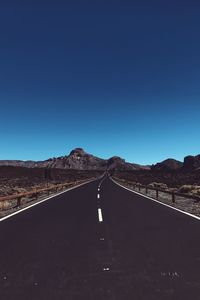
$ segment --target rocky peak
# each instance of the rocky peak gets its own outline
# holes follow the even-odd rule
[[[169,158],[170,159],[167,159],[161,162],[154,165],[152,165],[152,169],[155,170],[176,170],[182,167],[183,163],[177,160]]]
[[[189,170],[195,170],[200,169],[200,153],[199,155],[193,156],[186,156],[184,159],[184,163],[183,165],[184,169],[191,171]]]
[[[82,148],[76,148],[70,152],[69,156],[83,156],[87,154]]]
[[[125,163],[125,160],[117,156],[114,156],[109,159],[108,160],[108,164],[112,164],[112,163],[116,162],[120,163],[118,162],[123,163]]]
[[[111,157],[109,160],[108,158],[107,164],[107,168],[111,170],[112,169],[124,169],[129,168],[128,164],[126,164],[125,160],[117,156],[115,156]]]

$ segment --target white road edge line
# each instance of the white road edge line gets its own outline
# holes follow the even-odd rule
[[[114,180],[115,179],[110,178],[115,184],[129,191],[139,195],[143,197],[151,200],[159,204],[167,207],[181,213],[189,216],[198,220],[200,220],[200,217],[197,216],[192,214],[179,209],[171,206],[167,204],[161,202],[155,199],[148,196],[142,194],[138,192],[132,190],[126,187],[125,187]]]
[[[89,183],[96,180],[95,178],[94,180],[92,180],[82,183],[78,185],[65,190],[66,191],[63,191],[59,193],[58,193],[46,198],[31,205],[19,210],[4,217],[0,218],[0,222],[1,222],[13,216],[18,214],[35,206],[40,204],[41,203],[49,200],[62,194],[79,187],[81,186]]]
[[[103,219],[102,212],[101,208],[98,208],[98,216],[99,222],[103,222]]]

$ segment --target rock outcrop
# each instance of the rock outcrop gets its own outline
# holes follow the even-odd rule
[[[49,163],[49,167],[54,168],[74,169],[77,170],[105,170],[107,164],[106,160],[99,158],[87,153],[81,148],[77,148],[73,150],[72,150],[68,156],[59,157],[52,160],[50,164]]]
[[[154,165],[152,165],[151,169],[154,170],[160,171],[171,170],[175,170],[180,169],[183,165],[183,163],[177,160],[173,159],[167,159],[163,161]]]
[[[200,155],[195,155],[197,156],[187,156],[184,158],[183,169],[187,171],[198,170],[200,170]]]
[[[126,162],[125,160],[117,156],[115,156],[108,159],[107,164],[107,166],[108,170],[112,170],[112,169],[125,171],[126,170],[134,170],[149,169],[149,167],[147,166],[142,166],[137,164],[131,163]]]

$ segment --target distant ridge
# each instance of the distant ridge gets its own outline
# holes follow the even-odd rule
[[[183,165],[183,163],[177,160],[169,158],[170,159],[167,159],[161,162],[154,165],[152,165],[152,170],[176,170],[182,167]]]
[[[43,161],[31,161],[9,160],[0,160],[0,166],[11,166],[33,168],[55,168],[64,169],[85,170],[104,170],[109,169],[128,170],[132,170],[149,169],[149,167],[131,163],[125,162],[125,160],[121,158],[116,156],[112,157],[108,160],[96,157],[86,152],[81,148],[76,148],[71,151],[69,155],[59,157],[55,158],[51,158]]]
[[[42,161],[33,161],[11,160],[0,160],[0,166],[13,166],[17,167],[38,168],[53,168],[62,169],[85,170],[110,170],[112,169],[125,171],[132,170],[153,170],[157,171],[176,170],[190,171],[195,170],[200,170],[200,155],[192,156],[186,156],[183,162],[170,158],[158,163],[151,166],[145,166],[133,163],[126,162],[125,160],[118,156],[114,156],[108,159],[103,159],[92,155],[86,152],[81,148],[75,148],[67,155],[55,158],[50,158],[46,160]]]
[[[200,170],[200,155],[195,155],[197,156],[187,156],[185,157],[183,162],[170,158],[165,160],[161,162],[151,166],[151,169],[154,170],[160,171],[169,170],[174,170],[191,171],[195,171]]]

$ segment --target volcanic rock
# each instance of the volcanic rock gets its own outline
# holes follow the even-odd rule
[[[169,158],[171,159],[167,159],[161,162],[154,165],[152,165],[152,170],[162,171],[169,170],[175,170],[180,169],[183,165],[183,163],[177,160],[173,159]]]
[[[184,158],[184,162],[183,166],[184,170],[189,170],[187,171],[195,170],[199,170],[200,168],[200,155],[196,155],[198,156],[187,156]]]

